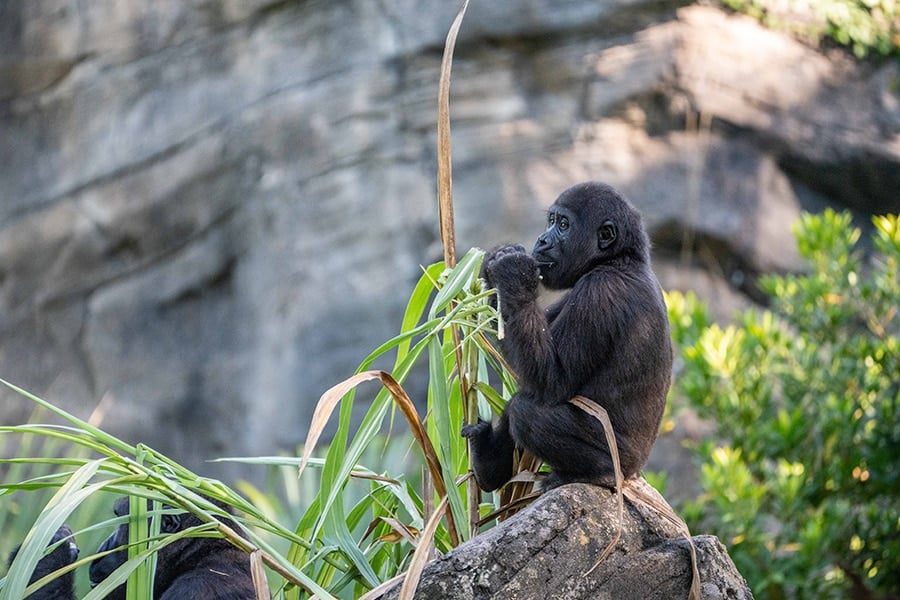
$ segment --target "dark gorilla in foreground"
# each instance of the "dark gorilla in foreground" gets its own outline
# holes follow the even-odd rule
[[[158,552],[154,584],[154,600],[255,600],[256,596],[251,575],[249,555],[234,546],[226,540],[215,538],[192,538],[188,537],[167,545]],[[122,547],[120,550],[91,562],[89,573],[92,587],[97,585],[127,560],[128,524],[123,522],[116,530],[99,548],[98,553]],[[161,532],[173,533],[202,524],[202,520],[190,513],[162,515]],[[115,502],[114,511],[117,516],[126,516],[129,512],[129,497],[122,497]],[[107,600],[124,600],[127,587],[123,584],[106,596]],[[233,528],[234,524],[226,521]]]
[[[37,564],[29,580],[29,585],[57,570],[75,562],[79,554],[79,550],[74,540],[72,529],[68,525],[62,524],[52,537],[48,545],[49,546],[62,542],[48,554],[41,558]],[[29,600],[75,600],[74,587],[74,571],[69,572],[53,580],[29,596]],[[8,562],[10,566],[18,553],[20,546],[12,551]]]
[[[521,389],[512,397],[496,427],[487,422],[464,426],[461,434],[470,440],[474,473],[480,488],[490,492],[511,479],[515,447],[526,449],[549,465],[553,471],[543,484],[545,490],[570,482],[586,482],[612,486],[616,483],[610,454],[600,422],[568,401],[579,394],[605,407],[614,429],[624,478],[635,476],[645,463],[658,433],[671,377],[672,351],[667,314],[660,286],[650,266],[649,242],[637,211],[612,187],[599,183],[583,183],[565,190],[549,209],[547,229],[537,240],[531,256],[520,246],[499,246],[485,255],[482,274],[488,284],[496,289],[506,335],[500,341],[502,353],[516,375]],[[550,289],[570,289],[560,300],[545,310],[538,305],[538,282]]]

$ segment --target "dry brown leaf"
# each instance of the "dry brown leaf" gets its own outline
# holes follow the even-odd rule
[[[660,502],[658,498],[645,494],[640,488],[629,485],[627,481],[623,492],[633,502],[642,504],[652,509],[675,526],[689,542],[692,572],[692,581],[689,593],[689,600],[700,600],[700,578],[695,546],[687,524],[683,521],[665,501]]]
[[[529,505],[535,500],[542,495],[542,491],[538,490],[526,495],[520,497],[502,506],[488,514],[477,522],[477,526],[480,527],[494,519],[500,518],[504,519],[525,507]]]
[[[327,425],[329,419],[335,408],[347,393],[363,382],[379,379],[381,371],[376,370],[359,373],[337,384],[325,392],[320,398],[316,405],[304,446],[304,450],[298,470],[298,477],[302,474],[321,435]]]
[[[379,598],[387,591],[395,586],[399,582],[403,580],[407,573],[402,573],[399,575],[395,576],[376,587],[370,590],[361,596],[360,596],[358,600],[374,600]]]
[[[417,546],[410,563],[410,567],[406,572],[392,578],[361,596],[359,600],[373,600],[380,597],[389,589],[402,580],[403,584],[400,591],[399,600],[409,600],[413,598],[424,567],[428,563],[430,554],[433,547],[434,535],[440,520],[440,514],[448,508],[448,501],[446,495],[435,512],[426,524],[424,531],[420,537],[420,542]]]
[[[441,497],[445,497],[447,492],[442,476],[442,469],[435,449],[419,417],[412,401],[397,381],[387,371],[373,370],[357,374],[337,384],[324,393],[317,404],[315,409],[298,470],[298,476],[302,473],[330,417],[342,398],[353,388],[366,381],[380,380],[382,384],[391,394],[401,412],[406,418],[412,432],[423,453],[434,483],[436,493]],[[459,535],[452,518],[448,513],[448,531],[454,546],[459,544]]]
[[[516,475],[500,490],[500,502],[501,508],[517,506],[515,510],[506,509],[502,511],[501,521],[511,516],[519,509],[527,505],[519,502],[520,500],[531,497],[535,482],[539,480],[537,474],[542,461],[526,450],[516,450],[514,457],[514,471]]]
[[[646,495],[643,491],[624,482],[620,467],[620,462],[613,429],[606,410],[594,401],[582,396],[577,396],[569,401],[601,421],[613,461],[615,471],[616,485],[618,526],[616,535],[601,555],[599,559],[585,575],[594,570],[601,562],[607,558],[620,538],[623,526],[624,512],[623,496],[627,494],[631,501],[641,503],[654,510],[661,516],[672,523],[685,537],[689,543],[691,557],[692,577],[691,587],[689,593],[689,600],[700,600],[699,588],[700,580],[695,547],[686,523],[677,516],[672,508],[665,502],[660,503],[657,498]]]
[[[418,543],[420,531],[416,528],[401,522],[397,519],[385,517],[381,517],[380,520],[387,524],[392,528],[392,532],[379,537],[378,541],[389,543],[396,543],[404,539],[415,547]]]
[[[442,470],[437,453],[417,412],[414,404],[398,382],[389,374],[385,372],[380,372],[382,382],[391,393],[401,411],[407,419],[413,434],[424,454],[435,490],[439,497],[446,498],[447,490],[442,475]],[[448,506],[447,509],[447,527],[453,546],[459,545],[460,540],[456,525]]]

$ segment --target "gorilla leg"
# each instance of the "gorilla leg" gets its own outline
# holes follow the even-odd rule
[[[476,480],[480,488],[488,492],[498,489],[512,477],[515,444],[511,435],[508,416],[504,414],[494,428],[489,422],[479,420],[477,424],[467,425],[462,428],[461,434],[469,440],[470,444],[472,465]]]
[[[540,404],[533,396],[519,394],[507,407],[505,414],[508,418],[511,436],[517,446],[527,449],[550,466],[553,473],[542,483],[542,489],[547,490],[567,483],[582,482],[615,487],[615,477],[611,456],[601,424],[578,407],[568,403],[549,405]],[[621,437],[617,437],[617,444],[623,463],[628,453]]]

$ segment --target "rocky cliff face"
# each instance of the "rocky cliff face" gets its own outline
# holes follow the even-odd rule
[[[458,6],[441,1],[192,1],[113,4],[42,0],[0,5],[0,375],[84,416],[104,397],[105,427],[131,441],[143,441],[195,467],[206,458],[291,448],[302,439],[313,405],[322,391],[347,376],[374,346],[395,334],[419,266],[440,258],[434,185],[436,90],[442,40]],[[900,210],[900,69],[897,64],[856,64],[841,55],[827,55],[713,8],[633,0],[520,2],[473,2],[463,26],[454,64],[452,103],[455,200],[460,250],[511,240],[529,242],[543,228],[543,210],[568,184],[587,179],[603,179],[623,189],[643,212],[657,249],[656,265],[665,286],[699,288],[723,315],[747,301],[755,273],[799,267],[788,228],[801,209],[843,204],[862,212]],[[2,422],[23,422],[27,405],[2,392]]]

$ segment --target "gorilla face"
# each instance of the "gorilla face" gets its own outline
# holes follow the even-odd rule
[[[567,289],[572,287],[581,277],[599,264],[630,253],[640,254],[643,259],[647,251],[647,241],[643,235],[619,235],[622,231],[642,233],[639,215],[612,187],[598,183],[588,183],[574,186],[563,193],[549,209],[547,228],[538,238],[531,254],[539,266],[544,286],[550,289]]]

